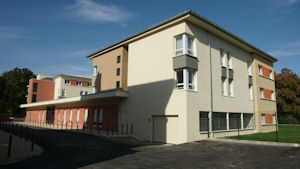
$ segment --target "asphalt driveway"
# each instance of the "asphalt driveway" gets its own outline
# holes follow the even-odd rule
[[[0,166],[1,169],[8,168],[28,168],[32,169],[51,168],[110,168],[114,169],[119,168],[160,168],[164,169],[177,168],[185,168],[189,169],[198,168],[279,168],[300,168],[300,148],[280,147],[240,144],[210,141],[201,141],[187,144],[167,146],[163,145],[149,145],[133,143],[128,143],[110,140],[101,137],[80,133],[74,133],[66,131],[62,131],[42,129],[38,129],[34,131],[36,142],[42,146],[44,150],[44,154],[12,164]]]

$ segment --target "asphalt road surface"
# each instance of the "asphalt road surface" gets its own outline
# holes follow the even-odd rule
[[[43,147],[44,151],[41,155],[37,156],[12,164],[0,166],[1,169],[12,168],[40,169],[45,168],[53,169],[58,168],[109,168],[113,169],[122,168],[126,168],[130,169],[135,168],[167,169],[176,168],[181,169],[206,168],[261,168],[265,169],[270,168],[274,169],[279,168],[284,168],[293,169],[300,168],[300,148],[286,147],[280,147],[240,144],[211,141],[201,141],[192,143],[177,145],[148,145],[136,143],[129,143],[105,139],[106,138],[80,133],[74,133],[66,131],[62,131],[42,129],[36,129],[34,132],[36,142]]]

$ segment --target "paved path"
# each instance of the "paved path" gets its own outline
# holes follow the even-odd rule
[[[176,168],[180,169],[207,168],[269,168],[275,169],[278,168],[286,168],[291,169],[300,167],[300,149],[292,147],[279,147],[241,144],[211,141],[202,141],[193,143],[178,145],[167,146],[163,145],[155,146],[132,144],[109,140],[101,137],[80,133],[73,133],[62,131],[42,129],[34,130],[36,140],[44,149],[44,154],[17,163],[4,166],[0,166],[1,169],[8,168],[28,168],[32,169],[37,168],[93,168],[109,168],[113,169],[120,168],[149,168],[153,169],[158,168],[165,169]]]

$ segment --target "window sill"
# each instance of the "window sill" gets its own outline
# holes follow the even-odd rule
[[[271,123],[273,124],[261,124],[261,126],[273,126],[277,124],[275,124]]]
[[[184,89],[175,89],[175,91],[179,92],[183,91],[194,92],[198,92],[196,90]]]
[[[276,81],[275,80],[266,76],[260,75],[259,76],[272,81]]]
[[[179,57],[180,56],[187,55],[196,59],[198,58],[194,55],[188,54],[189,53],[185,53],[177,55],[175,54],[174,58],[175,57]]]
[[[259,98],[262,100],[275,102],[277,101],[275,100],[263,98]]]
[[[218,133],[227,132],[231,132],[238,131],[238,129],[230,129],[228,130],[221,130],[213,131],[213,133]],[[245,129],[239,129],[239,131],[245,131],[250,130],[254,130],[254,128],[247,128]],[[201,131],[200,134],[206,134],[209,132],[207,131]]]

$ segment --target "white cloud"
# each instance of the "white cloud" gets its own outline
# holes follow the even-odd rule
[[[8,26],[0,26],[0,38],[3,39],[22,39],[33,38],[28,35],[28,31],[26,29],[18,27]]]
[[[285,57],[296,56],[300,56],[300,40],[297,40],[297,41],[282,45],[276,50],[269,52],[271,55],[278,57]]]
[[[274,6],[276,8],[285,7],[292,6],[299,2],[299,0],[273,0]]]
[[[105,5],[95,2],[91,0],[76,0],[75,4],[68,8],[67,8],[70,12],[72,16],[81,18],[88,21],[107,22],[113,22],[118,23],[126,20],[129,19],[132,15],[130,12],[125,9],[115,5]]]

